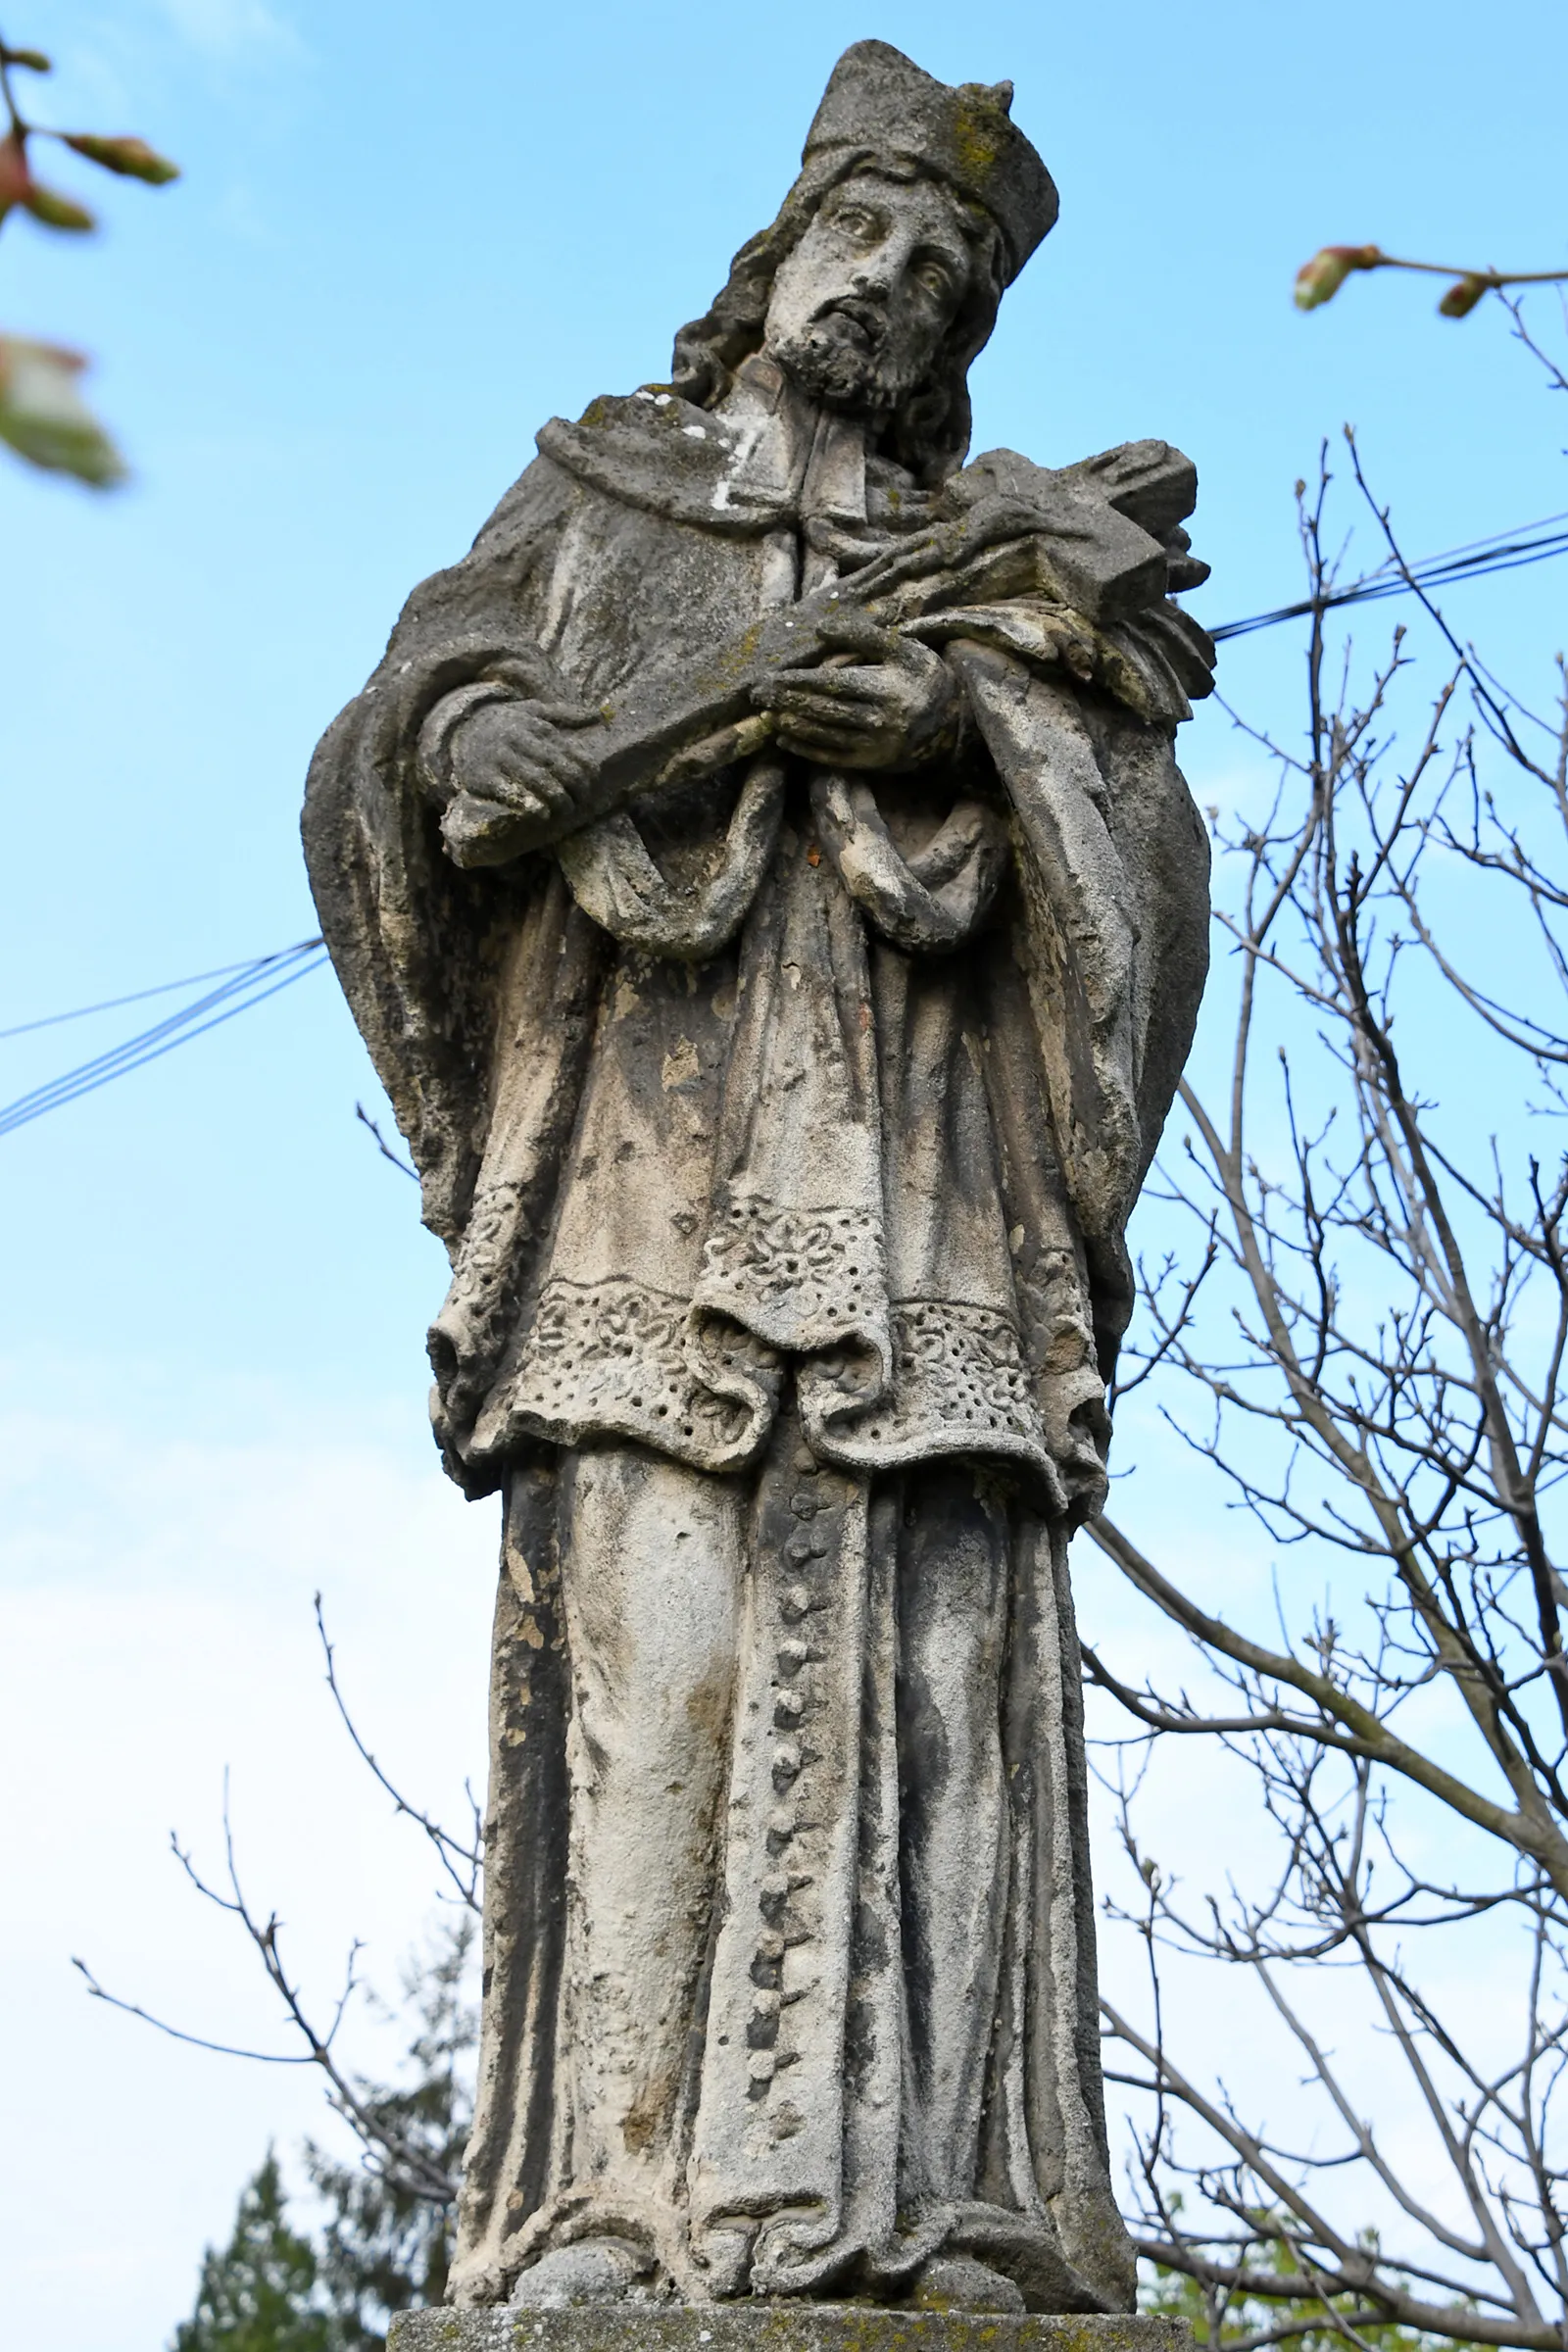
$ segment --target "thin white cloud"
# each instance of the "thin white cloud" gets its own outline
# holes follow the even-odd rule
[[[212,57],[227,61],[269,52],[275,55],[299,55],[304,47],[297,30],[265,0],[160,0],[161,10],[176,31],[197,48]]]
[[[334,1992],[351,1937],[369,1937],[365,1974],[393,1993],[402,1952],[422,1935],[436,1889],[427,1850],[355,1762],[323,1686],[310,1597],[322,1589],[343,1673],[368,1738],[419,1800],[461,1822],[466,1776],[483,1777],[487,1634],[498,1506],[467,1507],[442,1478],[417,1414],[334,1409],[330,1426],[256,1383],[215,1394],[201,1429],[131,1367],[84,1360],[66,1372],[0,1365],[0,1779],[8,1794],[0,1849],[0,1998],[27,2022],[7,2083],[17,2128],[0,2145],[0,2199],[24,2218],[24,2250],[8,2290],[18,2340],[44,2333],[59,2352],[163,2342],[191,2305],[202,2246],[227,2233],[238,2189],[274,2136],[283,2151],[329,2121],[311,2069],[249,2067],[176,2045],[89,2000],[69,1960],[80,1951],[114,1988],[212,2036],[282,2051],[289,2043],[241,1936],[188,1888],[167,1848],[175,1827],[206,1868],[220,1867],[220,1818],[226,1766],[241,1863],[257,1903],[281,1911],[291,1959],[319,2000]],[[84,2130],[94,2165],[120,2185],[84,2258],[71,2209],[49,2186],[79,2161]],[[354,2026],[353,2062],[375,2067],[384,2048],[367,2013]],[[74,2278],[69,2310],[56,2313],[61,2276]],[[92,1398],[87,1421],[64,1397]]]

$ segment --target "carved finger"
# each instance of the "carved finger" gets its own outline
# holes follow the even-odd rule
[[[847,743],[858,743],[889,732],[896,722],[883,710],[845,710],[830,704],[801,704],[790,710],[780,710],[780,723],[800,734],[808,729],[813,734],[842,735]]]
[[[480,841],[489,835],[505,832],[520,815],[536,823],[548,822],[551,812],[532,794],[519,790],[515,797],[497,798],[492,792],[481,795],[467,792],[460,793],[449,807],[443,828],[449,835],[454,832],[470,841]]]
[[[808,760],[814,765],[856,772],[873,773],[885,770],[893,764],[894,754],[887,745],[861,741],[858,743],[828,742],[803,743],[795,753],[796,757]]]
[[[530,710],[554,726],[574,728],[601,722],[602,712],[597,709],[576,701],[558,701],[554,702],[541,702],[530,706]]]
[[[816,719],[853,726],[882,722],[887,712],[889,699],[885,694],[874,696],[818,691],[793,692],[780,698],[776,707],[782,716],[809,715]]]
[[[784,670],[754,689],[751,697],[756,708],[772,708],[785,698],[797,694],[860,696],[887,693],[888,673],[885,667],[863,665]]]
[[[821,642],[840,647],[873,660],[891,660],[901,651],[901,642],[896,633],[875,622],[863,612],[846,611],[826,616],[817,623],[817,635]]]
[[[491,790],[507,805],[522,812],[555,815],[569,813],[574,804],[570,790],[551,775],[531,766],[499,764],[488,781]]]
[[[782,696],[792,692],[820,690],[821,672],[814,668],[799,668],[779,671],[753,689],[751,697],[754,707],[760,709],[773,708]]]
[[[798,696],[819,702],[830,701],[840,706],[886,705],[892,695],[907,693],[900,681],[891,680],[887,668],[844,669],[831,674],[831,682],[819,675],[809,682],[787,690],[787,698]]]
[[[850,697],[885,699],[892,684],[897,692],[897,684],[887,664],[851,664],[781,672],[760,692],[769,697],[802,693]]]
[[[526,773],[536,770],[555,779],[568,792],[581,788],[591,772],[591,765],[579,753],[551,734],[542,732],[522,734],[507,747],[515,769]]]
[[[785,750],[797,757],[822,763],[841,762],[858,765],[868,754],[874,754],[878,747],[870,745],[862,738],[808,728],[781,733],[779,740]]]

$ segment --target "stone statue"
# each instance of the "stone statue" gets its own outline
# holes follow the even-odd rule
[[[1010,85],[946,87],[884,43],[858,42],[836,67],[778,220],[740,252],[710,312],[677,336],[671,379],[557,421],[464,561],[416,589],[372,680],[327,733],[312,770],[304,836],[325,937],[453,1258],[452,1288],[430,1334],[437,1438],[467,1494],[503,1494],[506,1525],[494,1651],[481,2054],[452,2295],[462,2304],[817,2297],[1005,2312],[1130,2310],[1133,2266],[1109,2180],[1100,2076],[1078,1663],[1066,1572],[1069,1532],[1103,1499],[1107,1383],[1133,1297],[1123,1234],[1188,1051],[1206,962],[1206,842],[1171,751],[1213,646],[1169,597],[1205,576],[1187,551],[1194,468],[1159,441],[1048,471],[1005,450],[967,465],[967,376],[1008,284],[1056,218],[1054,182],[1009,115]]]

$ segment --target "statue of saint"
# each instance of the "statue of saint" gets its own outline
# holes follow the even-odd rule
[[[481,2051],[453,2296],[470,2304],[804,2296],[1049,2312],[1130,2309],[1133,2266],[1109,2180],[1098,2044],[1080,1681],[1066,1567],[1070,1532],[1105,1495],[1106,1386],[1134,1296],[1123,1236],[1190,1044],[1206,957],[1206,841],[1171,752],[1213,647],[1170,597],[1205,576],[1187,552],[1194,469],[1159,441],[1048,471],[1005,450],[967,465],[967,370],[1058,201],[1001,86],[943,86],[884,43],[858,42],[836,67],[778,220],[740,252],[710,312],[678,334],[671,378],[557,421],[464,561],[415,591],[374,677],[323,739],[312,772],[304,834],[323,932],[453,1258],[452,1287],[430,1335],[438,1443],[466,1493],[505,1496],[493,1666]]]

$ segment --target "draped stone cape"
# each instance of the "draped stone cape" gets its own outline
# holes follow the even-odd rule
[[[1109,2186],[1098,2061],[1077,1657],[1065,1573],[1066,1533],[1103,1498],[1104,1391],[1132,1300],[1124,1230],[1189,1048],[1206,960],[1206,843],[1170,748],[1189,694],[1208,691],[1207,640],[1163,597],[1092,614],[1049,594],[1004,598],[927,626],[963,687],[964,731],[948,763],[871,784],[759,756],[504,864],[463,871],[442,843],[437,789],[452,725],[482,700],[568,691],[606,709],[711,658],[777,596],[779,550],[802,542],[844,575],[952,504],[874,462],[843,492],[749,468],[738,426],[656,388],[555,424],[465,561],[415,591],[372,680],[323,739],[311,774],[304,840],[325,938],[454,1262],[451,1292],[431,1334],[435,1431],[467,1493],[510,1492],[494,1693],[481,2084],[464,2192],[459,2292],[494,2296],[547,2230],[564,2234],[561,2022],[568,1695],[550,1489],[560,1447],[627,1438],[720,1477],[757,1469],[791,1369],[801,1429],[847,1497],[829,1542],[837,1616],[818,1620],[817,1711],[837,1788],[802,1894],[762,1850],[760,1734],[779,1630],[807,1606],[788,1561],[756,1565],[731,1726],[735,1780],[703,2030],[671,2149],[686,2251],[664,2252],[688,2293],[810,2291],[858,2251],[862,2277],[896,2278],[939,2239],[982,2250],[1042,2309],[1122,2307],[1131,2264]],[[871,1526],[877,1476],[947,1455],[994,1465],[1014,1498],[1016,1557],[1003,1704],[1013,1840],[984,2123],[982,2176],[965,2210],[908,2220],[898,2156],[897,1810],[886,1578]],[[823,1948],[784,2125],[761,2128],[757,2070],[718,2095],[747,2036],[718,2030],[745,1977],[744,1917],[800,1900]],[[1170,498],[1172,453],[1148,443],[1096,463],[1107,527],[1125,514],[1173,549],[1191,496]],[[970,466],[956,487],[1035,472],[1003,452]],[[847,2018],[884,2024],[852,2066]],[[877,1981],[877,1903],[893,1922]]]

